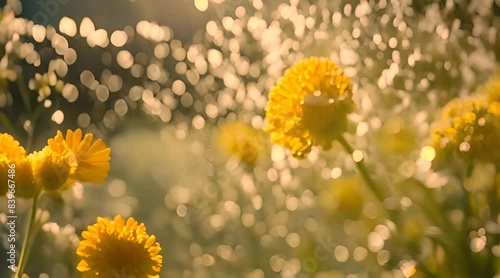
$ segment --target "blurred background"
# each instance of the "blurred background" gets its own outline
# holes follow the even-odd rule
[[[146,0],[124,1],[118,0],[100,1],[94,0],[82,2],[80,1],[64,0],[46,1],[28,1],[23,4],[23,10],[19,16],[32,20],[37,24],[41,24],[45,25],[50,24],[57,26],[61,18],[65,16],[69,17],[80,23],[84,17],[90,17],[98,28],[102,28],[109,31],[118,29],[122,29],[126,26],[134,26],[140,21],[144,20],[156,22],[161,25],[171,26],[178,39],[186,43],[192,40],[193,34],[198,30],[202,29],[210,17],[209,13],[199,11],[195,6],[193,0],[183,0],[179,1],[167,0]],[[7,1],[2,1],[4,6]]]
[[[429,234],[448,234],[424,211],[430,207],[439,215],[459,220],[461,207],[460,179],[454,174],[434,171],[421,150],[427,143],[431,125],[438,118],[441,109],[451,98],[471,96],[482,89],[498,70],[500,11],[499,0],[461,0],[349,1],[345,0],[275,1],[173,0],[97,1],[48,0],[20,1],[3,1],[0,19],[0,131],[12,134],[29,151],[40,150],[57,131],[80,128],[104,140],[111,149],[111,172],[103,185],[77,184],[70,190],[45,196],[39,205],[51,214],[38,236],[26,272],[32,277],[78,277],[76,249],[82,232],[99,217],[132,216],[158,238],[164,259],[161,277],[459,277],[453,254],[446,253]],[[291,157],[286,149],[272,144],[264,131],[267,94],[288,67],[309,56],[326,56],[341,67],[353,82],[356,111],[349,116],[348,139],[360,151],[377,180],[396,198],[380,204],[357,173],[352,157],[336,143],[329,152],[314,146],[310,155],[301,161]],[[482,277],[497,273],[499,254],[495,237],[484,256],[485,265],[492,265]],[[496,189],[495,170],[487,165],[476,169],[475,175],[493,177],[489,183]],[[22,223],[30,200],[20,200],[18,209]],[[387,218],[386,208],[401,210],[399,221]],[[461,251],[471,253],[467,229]],[[2,228],[2,247],[6,248],[6,230]],[[0,267],[7,267],[0,249]],[[484,223],[477,221],[476,232]],[[0,207],[6,208],[4,197]]]

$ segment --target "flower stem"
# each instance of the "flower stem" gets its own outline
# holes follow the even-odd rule
[[[11,123],[7,116],[4,112],[0,111],[0,121],[6,128],[9,133],[14,136],[15,132],[14,128],[13,128]]]
[[[17,79],[16,81],[18,88],[20,91],[20,93],[22,100],[27,112],[28,112],[28,115],[31,119],[32,114],[32,110],[30,96],[30,92],[27,88],[24,82],[24,78],[22,74],[20,74]]]
[[[378,185],[372,178],[366,166],[363,159],[359,161],[355,161],[357,169],[365,182],[383,206],[384,200],[388,197],[382,190]],[[402,224],[401,221],[400,212],[388,209],[385,209],[385,211],[388,215],[398,226]],[[427,267],[424,261],[422,261],[418,256],[413,258],[419,266],[420,271],[428,276],[433,276],[431,272]],[[337,139],[343,147],[349,154],[353,154],[354,150],[352,146],[348,143],[346,139],[341,135]],[[397,233],[393,233],[396,242],[401,242],[403,245],[406,244],[405,240]]]
[[[19,74],[16,81],[17,86],[20,92],[21,98],[27,113],[28,119],[29,117],[31,127],[30,127],[26,130],[28,134],[28,140],[26,149],[30,151],[32,147],[34,138],[34,128],[36,117],[31,102],[31,93],[26,84],[24,80],[24,76],[21,74]]]
[[[28,224],[26,229],[27,233],[24,239],[20,257],[20,260],[15,278],[21,278],[23,274],[26,264],[28,260],[31,249],[30,247],[32,239],[35,233],[34,225],[36,217],[37,207],[38,202],[40,194],[37,189],[34,195],[33,203]]]
[[[381,203],[386,199],[386,196],[374,181],[371,177],[368,171],[364,162],[364,160],[363,160],[356,162],[355,160],[356,166],[363,179],[370,188],[371,190],[376,196]],[[348,143],[342,135],[338,137],[338,141],[349,154],[352,154],[354,151],[353,147]]]
[[[468,217],[475,217],[475,212],[471,204],[473,200],[474,195],[470,194],[469,190],[466,187],[466,183],[468,179],[473,176],[472,175],[474,170],[474,164],[472,163],[467,163],[465,170],[463,173],[461,190],[462,189],[464,201],[464,210],[467,218]],[[466,231],[469,227],[465,226],[464,228]],[[468,223],[468,219],[466,219],[466,223]]]

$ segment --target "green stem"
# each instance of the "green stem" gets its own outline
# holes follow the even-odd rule
[[[472,251],[468,243],[469,235],[469,231],[476,228],[471,226],[471,219],[476,217],[479,218],[472,204],[475,201],[474,196],[466,187],[467,178],[468,179],[472,176],[474,169],[474,165],[472,161],[466,164],[465,172],[464,170],[463,174],[461,187],[463,191],[464,210],[465,214],[464,222],[462,228],[461,235],[462,239],[464,239],[466,244],[462,244],[463,251],[465,255],[468,262],[467,266],[470,265],[477,266],[477,261],[476,257],[472,253]],[[475,271],[473,266],[472,270],[467,268],[465,273],[470,273],[470,271]]]
[[[26,264],[28,260],[31,249],[31,244],[32,238],[36,232],[34,228],[35,219],[36,219],[37,206],[40,195],[40,192],[37,190],[34,195],[33,204],[31,212],[29,221],[26,229],[27,233],[24,239],[21,253],[20,258],[18,269],[15,278],[21,278],[23,274]]]
[[[431,193],[429,188],[421,181],[413,177],[409,179],[416,183],[420,188],[425,196],[425,201],[417,201],[413,200],[417,205],[421,207],[423,212],[425,213],[427,217],[432,223],[438,227],[444,226],[447,236],[452,234],[456,234],[456,228],[450,220],[448,216],[444,215],[443,214],[440,207],[432,206],[434,204],[427,201],[435,199]]]
[[[21,95],[22,100],[25,107],[28,113],[29,118],[31,118],[32,114],[31,105],[30,95],[30,91],[26,88],[22,74],[20,74],[17,79],[16,82]]]
[[[383,202],[387,197],[386,195],[378,185],[372,178],[365,164],[363,159],[355,163],[358,170],[363,179],[370,189],[375,195],[383,206]],[[348,153],[353,154],[354,148],[349,144],[345,138],[342,135],[337,138],[339,142]],[[388,215],[395,223],[400,224],[400,218],[399,212],[388,209],[384,209]],[[419,266],[420,271],[424,273],[429,276],[433,273],[428,269],[424,262],[417,257],[414,258]],[[400,241],[401,239],[397,233],[393,233],[394,237],[396,241]],[[404,241],[403,244],[407,244]]]
[[[14,128],[13,128],[11,123],[7,116],[4,112],[0,111],[0,121],[5,127],[10,134],[13,135],[15,134],[15,132]]]
[[[362,161],[357,162],[355,161],[357,169],[366,183],[370,188],[373,193],[375,194],[379,201],[383,204],[383,202],[386,198],[385,195],[371,177],[368,171],[364,162],[364,159],[360,160]],[[354,151],[353,147],[348,143],[342,135],[337,139],[337,140],[349,154],[352,154]]]
[[[21,74],[19,74],[17,79],[16,82],[18,88],[25,108],[27,112],[28,117],[30,120],[31,128],[27,131],[28,135],[27,150],[30,151],[32,147],[34,138],[34,132],[36,117],[34,114],[33,108],[31,102],[31,91],[28,89],[24,80],[24,76]]]

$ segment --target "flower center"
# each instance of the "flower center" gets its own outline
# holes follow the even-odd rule
[[[314,93],[306,95],[305,99],[301,102],[303,114],[302,122],[307,129],[314,133],[323,132],[325,128],[326,128],[334,122],[335,122],[335,116],[336,107],[335,102],[333,98],[329,98],[321,93],[320,91],[315,91]]]
[[[121,275],[128,275],[140,273],[144,273],[144,263],[148,261],[143,248],[138,244],[134,242],[112,238],[108,238],[108,241],[104,242],[102,247],[103,257],[109,268]]]

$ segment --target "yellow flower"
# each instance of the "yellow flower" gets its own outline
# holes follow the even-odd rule
[[[16,197],[27,198],[33,198],[35,191],[34,183],[34,179],[32,171],[32,167],[28,157],[26,157],[16,163],[16,174],[15,178],[16,184]]]
[[[154,236],[149,236],[146,232],[146,228],[144,224],[140,224],[131,217],[125,223],[121,216],[117,216],[111,221],[102,217],[97,218],[97,223],[88,227],[87,231],[83,231],[82,235],[85,240],[81,241],[77,249],[77,254],[81,259],[77,267],[78,271],[83,272],[83,277],[159,277],[159,273],[162,266],[162,257],[159,253],[161,249]]]
[[[16,185],[11,189],[15,190],[14,194],[19,197],[32,197],[32,193],[33,187],[32,182],[33,178],[30,165],[27,161],[25,149],[9,134],[4,133],[0,135],[0,194],[2,195],[6,194],[9,188],[9,185]],[[14,182],[9,182],[10,179]],[[11,174],[9,176],[9,169]],[[13,168],[9,167],[10,164]]]
[[[248,165],[254,165],[262,150],[262,145],[263,141],[260,132],[256,129],[246,124],[239,122],[232,122],[221,125],[218,136],[219,142],[225,151],[226,151],[230,154],[235,156]]]
[[[266,107],[266,114],[269,124],[266,129],[271,135],[271,141],[289,148],[293,156],[301,158],[309,153],[313,145],[320,145],[326,150],[330,149],[333,141],[347,129],[347,116],[354,107],[352,99],[352,88],[349,79],[338,66],[326,58],[312,57],[300,62],[286,71],[284,75],[271,90],[269,94],[269,101]]]
[[[496,102],[489,104],[487,100],[483,99],[457,99],[452,100],[443,108],[442,117],[433,126],[431,130],[430,142],[430,146],[436,150],[436,158],[434,163],[438,165],[451,159],[456,156],[469,161],[475,159],[485,162],[500,165],[500,131],[500,108]]]
[[[82,131],[78,129],[75,131],[68,130],[65,139],[59,130],[56,136],[48,140],[48,145],[38,152],[34,152],[27,157],[26,152],[12,136],[5,134],[0,134],[0,174],[3,173],[0,179],[0,193],[5,194],[7,191],[8,179],[7,181],[9,165],[15,164],[15,172],[16,194],[20,197],[33,197],[34,189],[34,183],[41,189],[51,191],[67,188],[76,181],[97,183],[101,183],[106,179],[110,166],[109,162],[110,158],[110,150],[102,140],[93,140],[93,134],[87,134],[82,138]]]
[[[82,138],[83,135],[81,130],[77,128],[74,132],[70,130],[67,131],[65,139],[60,131],[58,131],[56,136],[52,140],[59,142],[65,142],[65,144],[73,154],[77,163],[77,167],[74,173],[69,178],[83,182],[89,182],[97,184],[103,183],[107,176],[110,169],[110,150],[102,140],[100,139],[93,141],[93,134],[87,134]]]
[[[35,183],[42,189],[52,191],[57,190],[72,182],[69,178],[71,174],[75,172],[77,164],[73,154],[70,150],[60,144],[61,143],[51,142],[48,146],[44,147],[41,151],[35,152],[29,155],[29,158],[32,166]]]
[[[6,133],[2,133],[1,135],[0,133],[0,161],[3,162],[16,161],[20,160],[26,156],[26,152],[24,148],[20,146],[19,142],[15,140],[12,136]]]

